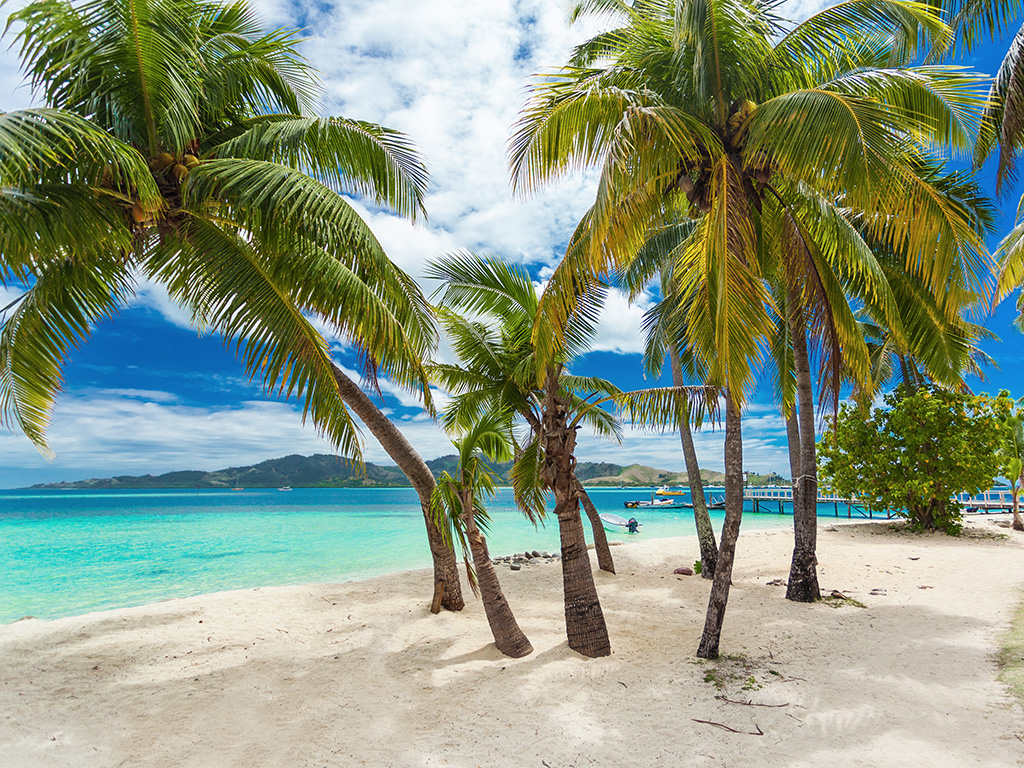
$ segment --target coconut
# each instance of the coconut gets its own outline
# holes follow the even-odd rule
[[[189,176],[189,170],[184,164],[178,164],[173,167],[172,171],[175,176],[179,181],[182,181]]]
[[[161,152],[155,159],[155,165],[157,170],[162,170],[173,164],[175,161],[175,157],[167,152]]]
[[[137,204],[142,210],[148,213],[152,213],[161,209],[164,204],[162,197],[161,197],[148,201],[138,201]]]
[[[136,222],[141,223],[145,223],[151,221],[153,217],[151,212],[146,211],[138,201],[132,206],[132,213]]]
[[[183,161],[185,166],[190,169],[196,167],[200,163],[199,159],[195,156],[190,154],[184,154]]]

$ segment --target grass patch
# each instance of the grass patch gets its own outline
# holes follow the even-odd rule
[[[1020,703],[1024,706],[1024,602],[1020,602],[1011,620],[1011,627],[1002,639],[998,660],[1000,668],[1000,679],[1017,698]]]
[[[846,606],[861,608],[867,608],[867,605],[860,601],[851,597],[841,598],[826,596],[820,599],[821,603],[834,608],[838,608]]]
[[[763,661],[754,660],[743,654],[724,654],[719,659],[708,662],[714,667],[704,670],[703,680],[719,691],[758,691],[769,681],[781,679],[781,674],[776,670],[763,668]]]

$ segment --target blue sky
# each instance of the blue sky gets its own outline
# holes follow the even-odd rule
[[[408,132],[419,146],[431,172],[427,224],[414,227],[394,217],[356,205],[399,265],[418,278],[429,259],[449,249],[468,248],[524,263],[542,281],[561,254],[562,245],[593,197],[594,174],[577,174],[527,202],[511,195],[505,158],[506,141],[530,74],[563,62],[571,46],[598,27],[568,28],[561,3],[542,0],[352,0],[334,5],[293,0],[261,0],[256,3],[269,26],[306,26],[305,54],[321,72],[324,86],[323,112],[370,120]],[[159,287],[142,284],[136,301],[116,318],[96,328],[90,343],[73,355],[49,435],[56,459],[44,459],[21,434],[0,432],[0,487],[17,487],[37,482],[246,464],[291,453],[330,452],[292,403],[265,399],[218,337],[199,335]],[[605,312],[595,351],[577,365],[578,371],[611,377],[621,388],[647,385],[641,370],[639,322],[652,297],[629,307],[622,296],[613,296]],[[784,427],[767,386],[757,392],[744,419],[746,468],[788,474]],[[580,459],[646,464],[672,470],[683,468],[677,435],[628,430],[623,445],[581,438]],[[1015,313],[1013,299],[1004,302],[986,323],[1003,341],[984,345],[1001,365],[978,390],[1008,389],[1021,396],[1024,388],[1016,379],[1024,369],[1020,334],[1010,326]],[[411,398],[385,383],[383,404],[426,458],[451,452],[443,432],[422,415]],[[20,82],[16,58],[7,50],[0,55],[0,109],[30,106],[33,95]],[[998,41],[960,62],[987,73],[995,72],[1009,41]],[[703,467],[721,469],[721,432],[706,431],[696,440]],[[1000,236],[1009,229],[1020,192],[1016,189],[1000,200]],[[813,0],[784,4],[784,14],[801,19],[819,7]],[[366,460],[391,463],[371,437],[365,441]],[[344,367],[356,367],[342,340],[334,339],[337,359]],[[991,190],[993,176],[987,167],[980,179]]]

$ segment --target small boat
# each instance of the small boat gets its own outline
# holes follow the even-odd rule
[[[242,491],[245,489],[241,487],[235,487],[231,489],[234,491]]]
[[[279,491],[291,491],[292,489],[291,487],[287,486],[283,486],[276,489]]]
[[[639,533],[643,525],[638,523],[636,527],[637,531],[630,531],[628,520],[612,513],[601,513],[599,516],[602,522],[603,526],[607,531],[626,534],[633,533]]]
[[[669,486],[660,486],[654,493],[659,496],[680,496],[685,495],[685,491],[683,489],[675,490],[670,490]]]
[[[684,508],[691,505],[671,499],[649,501],[645,500],[634,500],[624,502],[624,507],[629,508],[662,509],[669,509]]]

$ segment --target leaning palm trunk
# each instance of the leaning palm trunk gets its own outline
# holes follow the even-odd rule
[[[358,416],[413,485],[421,502],[434,569],[435,595],[440,591],[441,597],[440,605],[449,611],[461,611],[465,605],[454,551],[445,542],[431,515],[431,498],[436,482],[429,468],[405,437],[356,384],[335,365],[334,374],[341,396],[348,407]]]
[[[491,632],[498,650],[509,657],[518,658],[528,655],[533,651],[532,645],[520,628],[503,593],[486,545],[486,540],[476,524],[471,490],[467,488],[462,493],[462,516],[471,550],[482,602]]]
[[[799,433],[799,477],[794,479],[794,484],[799,490],[794,497],[794,548],[786,596],[787,599],[799,602],[811,602],[820,599],[820,590],[816,573],[817,489],[816,454],[813,395],[805,326],[799,298],[795,289],[789,286],[789,320],[793,347],[798,403]]]
[[[558,394],[558,372],[550,368],[547,376],[544,400],[542,429],[545,457],[542,472],[545,484],[552,489],[555,499],[555,512],[559,521],[566,629],[569,647],[585,656],[594,657],[608,656],[611,652],[607,629],[594,581],[579,508],[579,499],[576,492],[578,482],[574,474],[576,429],[567,424],[567,408]]]
[[[743,508],[743,477],[741,424],[739,406],[734,402],[731,393],[726,393],[725,486],[726,510],[716,571],[712,586],[704,628],[697,652],[698,658],[713,659],[718,658],[720,637],[730,588],[736,545],[739,533]]]
[[[591,499],[579,481],[577,479],[577,495],[591,525],[594,539],[595,551],[597,555],[600,570],[615,574],[615,569],[606,534],[598,512]]]
[[[688,413],[680,421],[680,436],[693,506],[695,526],[697,533],[701,557],[701,576],[706,579],[712,579],[715,573],[718,555],[718,550],[713,526],[711,522],[706,503],[701,475],[693,441]],[[669,353],[673,384],[676,388],[684,386],[681,367],[675,348],[670,346]]]

